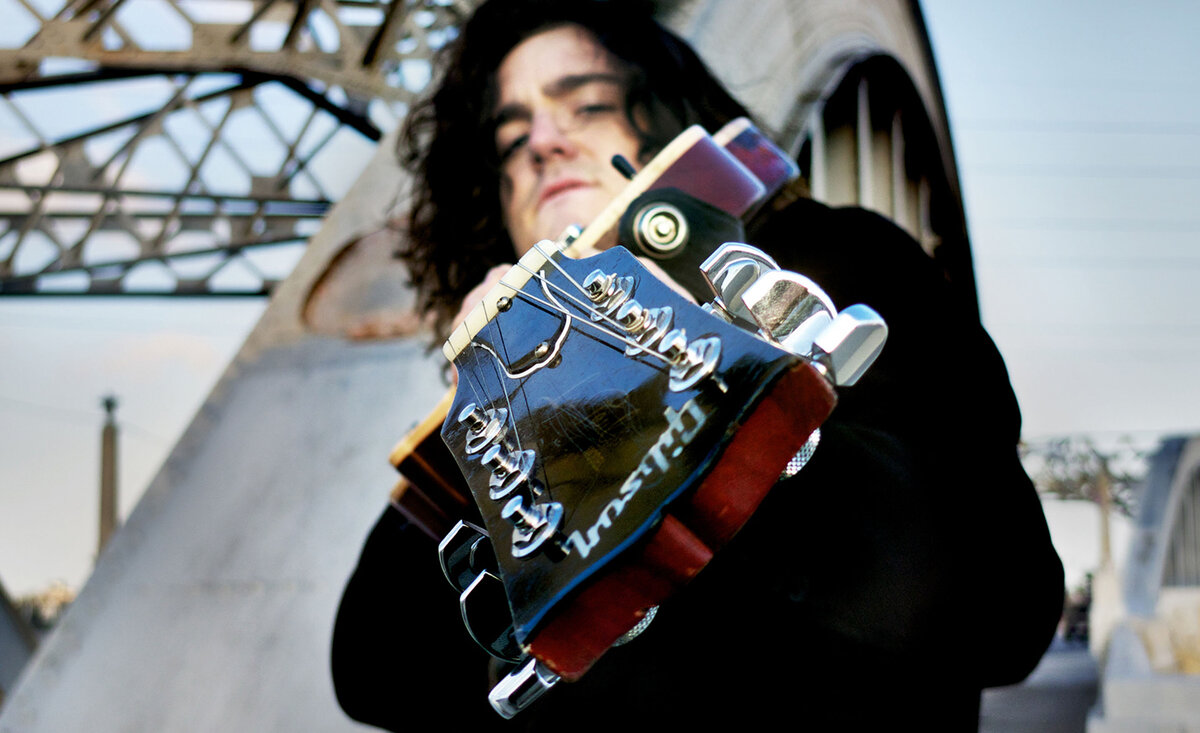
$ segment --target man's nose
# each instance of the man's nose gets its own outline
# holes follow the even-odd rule
[[[570,156],[577,150],[564,125],[549,110],[543,110],[533,115],[529,132],[528,146],[530,151],[537,160],[544,161],[555,155]]]

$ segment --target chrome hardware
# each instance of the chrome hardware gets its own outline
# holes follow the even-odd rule
[[[571,246],[582,234],[582,228],[577,224],[568,225],[555,243],[555,247],[561,252]]]
[[[877,312],[865,305],[857,304],[845,309],[834,318],[831,324],[816,337],[812,349],[812,359],[830,369],[835,386],[852,386],[874,361],[882,350],[887,337],[888,327]]]
[[[584,280],[582,285],[587,295],[592,302],[597,303],[601,301],[610,286],[614,276],[606,274],[602,270],[596,269],[591,272]]]
[[[801,448],[787,463],[780,477],[781,479],[793,476],[801,470],[811,458],[820,442],[820,428],[816,428]]]
[[[511,662],[518,662],[523,654],[512,630],[511,615],[503,582],[493,573],[484,571],[479,573],[459,596],[460,613],[468,634],[486,651],[493,656]]]
[[[763,332],[791,353],[806,356],[811,352],[813,340],[832,322],[836,310],[827,295],[814,283],[806,277],[787,271],[778,270],[764,273],[741,293],[741,300]]]
[[[688,343],[684,329],[674,329],[662,336],[657,351],[665,357],[674,366],[684,365],[686,359]]]
[[[665,203],[656,203],[645,207],[636,214],[634,221],[634,232],[639,244],[651,254],[669,255],[686,244],[689,234],[688,224],[682,212],[675,206]]]
[[[740,297],[763,273],[780,270],[777,263],[762,251],[741,243],[728,242],[720,246],[701,264],[700,269],[717,298],[717,304],[730,314],[753,323],[753,316]]]
[[[647,629],[656,616],[659,606],[651,606],[645,610],[644,616],[628,631],[616,640],[613,644],[614,647],[621,646],[630,642],[636,638]]]
[[[876,312],[864,305],[852,305],[839,314],[830,299],[821,288],[804,276],[781,270],[772,258],[748,245],[730,242],[716,249],[701,266],[701,270],[718,298],[704,309],[725,321],[737,316],[758,325],[766,338],[792,353],[810,360],[814,367],[835,386],[852,386],[880,353],[887,336],[887,325]]]
[[[494,500],[504,499],[521,486],[530,482],[529,478],[533,468],[536,453],[532,450],[526,450],[509,452],[504,445],[493,445],[481,456],[481,464],[493,470],[489,482],[489,497]],[[540,486],[534,494],[540,493]]]
[[[458,422],[466,425],[468,432],[465,449],[468,455],[484,450],[491,446],[501,444],[507,432],[507,409],[503,408],[482,410],[479,406],[472,402],[465,405],[458,415]]]
[[[502,446],[493,445],[481,456],[481,463],[492,470],[495,475],[504,476],[520,470],[520,462],[525,454],[532,454],[532,451],[523,451],[515,453],[506,452]]]
[[[438,546],[439,563],[447,580],[460,592],[464,591],[480,572],[490,567],[495,567],[495,555],[485,529],[461,520],[460,519],[441,541]]]
[[[711,302],[705,303],[700,306],[702,310],[710,315],[719,319],[726,323],[732,324],[733,320],[731,315],[723,306],[719,301],[716,300]]]
[[[720,340],[714,336],[705,337],[689,342],[684,329],[673,329],[662,336],[656,350],[671,363],[669,386],[669,390],[678,392],[693,386],[701,379],[713,373],[719,363],[721,348]]]
[[[527,707],[558,682],[560,678],[539,661],[531,657],[523,665],[506,676],[490,691],[488,699],[493,708],[503,718],[510,719]]]
[[[537,550],[558,532],[564,517],[564,507],[558,502],[535,504],[529,508],[525,508],[523,498],[519,495],[509,500],[501,511],[501,517],[514,525],[512,544],[512,557],[517,558],[526,557]]]
[[[639,302],[631,299],[625,302],[617,311],[613,318],[624,328],[631,333],[640,332],[642,324],[644,323],[647,310],[641,306]]]
[[[653,347],[661,337],[671,329],[674,314],[671,306],[664,306],[660,308],[649,308],[642,311],[641,316],[633,326],[628,327],[632,338],[638,345],[628,345],[624,353],[628,356],[633,356]],[[620,321],[621,314],[629,304],[627,302],[617,314],[617,320]]]
[[[476,432],[481,431],[487,423],[487,419],[483,410],[472,402],[464,406],[456,420],[460,423],[465,423],[469,431]]]
[[[615,274],[607,274],[597,269],[592,272],[584,279],[582,286],[588,298],[597,306],[597,310],[591,316],[593,320],[600,321],[616,312],[631,296],[636,283],[633,277],[628,276],[622,277]]]
[[[721,341],[716,337],[709,336],[688,343],[684,358],[677,364],[673,366],[670,372],[669,389],[678,392],[692,387],[703,378],[713,374],[719,362],[721,350]]]

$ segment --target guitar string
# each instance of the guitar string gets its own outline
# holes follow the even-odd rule
[[[523,449],[515,418],[515,411],[513,410],[511,398],[506,381],[500,371],[500,361],[497,357],[493,362],[493,367],[496,371],[496,376],[497,380],[500,384],[510,416],[514,418],[512,422],[514,438],[516,442],[518,451],[522,451]],[[499,321],[493,318],[492,321],[496,323],[496,331],[500,341],[500,348],[507,358],[508,350],[504,338],[504,329],[500,327]],[[527,399],[525,399],[526,413],[530,413]]]
[[[519,267],[547,284],[584,311],[597,313],[601,319],[616,328],[607,328],[600,323],[594,323],[581,319],[576,319],[580,323],[595,329],[604,334],[620,341],[627,346],[635,348],[644,353],[663,362],[669,366],[671,361],[665,356],[654,351],[646,349],[643,345],[615,330],[624,328],[606,314],[601,313],[590,304],[581,301],[564,288],[551,282],[542,274],[518,263]],[[562,305],[543,300],[522,290],[515,290],[514,294],[518,297],[539,304],[568,316],[570,315]],[[611,344],[606,344],[615,349]]]
[[[473,362],[472,368],[468,370],[459,370],[460,383],[465,380],[471,391],[477,405],[481,405],[486,409],[490,409],[483,393],[484,387],[481,381],[482,375],[479,365],[481,358],[476,351],[471,358]],[[503,378],[497,375],[497,380],[505,394],[506,401],[510,414],[514,414],[508,397]],[[515,422],[513,422],[513,433],[516,440],[518,450],[522,449],[520,439]],[[495,360],[491,362],[495,368]]]
[[[591,314],[593,318],[606,321],[614,326],[617,330],[613,335],[624,340],[622,333],[627,330],[608,315],[592,305],[585,288],[568,273],[556,260],[553,252],[548,252],[542,248],[542,242],[534,243],[534,248],[544,257],[546,262],[556,269],[576,290],[588,298],[588,302],[581,301],[572,296],[563,288],[549,283],[548,278],[538,273],[534,274],[543,281],[543,290],[548,285],[561,291],[563,296],[571,300],[582,310]],[[529,271],[528,267],[522,265],[522,269]],[[626,340],[627,346],[631,342]],[[551,297],[548,291],[546,296]]]
[[[546,301],[522,290],[513,289],[514,295],[533,304],[539,305],[551,312],[557,312],[567,319],[566,328],[570,329],[570,321],[574,320],[593,328],[601,333],[654,358],[670,366],[670,361],[663,355],[647,349],[641,344],[627,337],[616,329],[625,330],[622,326],[609,316],[601,312],[590,303],[577,297],[564,287],[550,281],[547,275],[518,261],[517,266],[528,273],[540,283],[548,299]],[[512,404],[512,399],[503,373],[509,373],[507,368],[502,366],[500,356],[485,344],[476,343],[473,338],[471,344],[476,347],[474,359],[477,367],[480,358],[479,351],[485,351],[493,357],[490,361],[512,419],[513,435],[519,451],[523,450],[520,434]],[[550,294],[549,289],[554,290],[585,313],[594,314],[611,327],[575,317]],[[536,248],[557,271],[580,293],[586,293],[585,289],[536,243]],[[507,347],[504,341],[504,330],[493,315],[487,322],[496,322],[496,331],[501,343],[501,350],[507,355]],[[481,400],[480,391],[482,387],[469,377],[468,381],[477,400]],[[527,414],[532,415],[527,396],[524,401]],[[616,346],[601,340],[603,344],[616,350]],[[651,368],[662,368],[647,363]],[[472,375],[479,373],[472,369]],[[552,499],[552,495],[548,493],[547,498]]]
[[[484,407],[484,409],[488,409],[488,404],[483,393],[483,387],[482,383],[478,381],[479,377],[478,365],[479,359],[477,354],[474,358],[475,366],[469,372],[467,378],[467,382],[471,389],[476,404]],[[462,370],[460,372],[460,381],[463,377]]]

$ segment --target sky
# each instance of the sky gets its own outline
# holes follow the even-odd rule
[[[1025,437],[1034,441],[1064,434],[1090,434],[1104,441],[1129,434],[1145,444],[1164,434],[1200,433],[1200,391],[1193,378],[1200,361],[1200,206],[1200,77],[1195,76],[1200,7],[1188,2],[1021,0],[999,3],[926,0],[922,4],[941,75],[963,187],[984,322],[1005,356],[1025,417]],[[0,581],[17,597],[60,581],[78,589],[94,564],[102,397],[113,393],[119,399],[121,516],[125,517],[266,306],[260,299],[53,299],[0,299]],[[346,163],[349,175],[365,161]]]

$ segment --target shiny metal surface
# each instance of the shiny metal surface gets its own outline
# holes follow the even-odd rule
[[[530,658],[519,668],[511,673],[493,688],[489,695],[489,701],[493,708],[505,719],[510,719],[527,707],[558,682],[560,678],[535,659]]]
[[[742,243],[728,242],[721,246],[701,264],[700,269],[718,299],[718,305],[727,312],[753,324],[753,316],[742,300],[742,294],[763,274],[769,271],[779,270],[779,266],[770,256],[758,249]]]
[[[646,207],[635,216],[635,234],[639,243],[653,253],[668,255],[686,245],[689,239],[689,228],[686,218],[678,208],[668,203],[658,203]]]
[[[808,346],[832,319],[836,311],[831,301],[819,286],[808,278],[788,271],[778,270],[763,273],[741,293],[741,300],[762,330],[793,353],[806,354]]]
[[[836,316],[828,327],[818,334],[813,344],[812,357],[831,369],[835,386],[853,386],[881,352],[887,339],[888,327],[879,314],[866,305],[857,304],[848,307]]]

